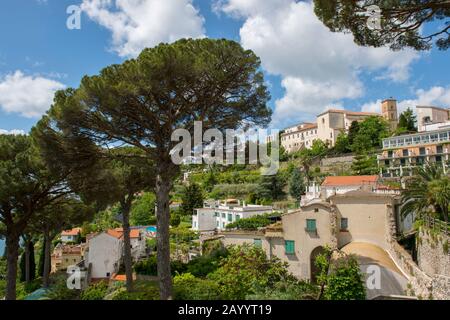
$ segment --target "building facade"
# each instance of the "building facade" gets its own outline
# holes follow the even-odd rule
[[[280,136],[281,140],[281,144],[285,150],[289,153],[294,152],[303,148],[311,148],[314,140],[318,139],[317,130],[317,124],[309,123],[304,123],[285,129]]]
[[[333,109],[325,112],[317,116],[317,126],[318,138],[324,142],[329,144],[330,146],[334,146],[338,136],[342,131],[347,133],[353,121],[357,121],[359,122],[370,116],[381,116],[377,113],[365,112],[358,112],[343,110],[337,110]]]
[[[192,230],[203,232],[215,230],[224,230],[227,224],[235,222],[241,219],[273,212],[273,208],[270,206],[240,204],[238,201],[226,201],[206,208],[199,208],[194,210],[194,214],[192,217]]]
[[[387,138],[383,140],[383,148],[382,152],[378,157],[378,164],[380,168],[380,173],[384,176],[388,177],[399,176],[406,176],[411,175],[414,167],[422,165],[426,163],[435,163],[441,165],[445,171],[448,170],[450,149],[450,128],[439,129],[441,130],[418,132],[420,133],[399,136]]]
[[[66,230],[61,233],[61,240],[63,243],[72,242],[78,242],[79,238],[80,238],[82,229],[78,227],[68,230]]]
[[[428,127],[432,125],[444,123],[450,121],[450,110],[433,106],[417,106],[416,109],[417,114],[418,130],[420,132],[429,131]]]

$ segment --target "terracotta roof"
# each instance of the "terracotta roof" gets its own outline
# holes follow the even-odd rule
[[[123,229],[121,228],[117,228],[113,229],[109,229],[105,232],[108,232],[106,233],[118,239],[122,239],[123,237]],[[138,229],[131,229],[130,232],[130,238],[139,238],[140,232],[140,230]]]
[[[318,127],[317,124],[311,123],[303,123],[296,126],[293,126],[285,129],[285,130],[290,129],[296,128],[298,130],[289,132],[284,132],[280,135],[288,135],[300,132],[309,130]],[[301,127],[302,126],[304,127]]]
[[[378,176],[376,175],[372,175],[368,176],[327,176],[322,184],[322,186],[343,186],[354,185],[375,184],[378,180]]]
[[[74,228],[70,230],[66,230],[61,233],[62,236],[74,236],[79,234],[80,232],[81,234],[82,229],[78,227],[76,228]]]
[[[340,109],[330,109],[318,115],[319,116],[323,115],[327,113],[341,113],[351,115],[368,115],[366,116],[375,115],[381,115],[378,113],[370,112],[366,112],[352,111]]]
[[[111,280],[115,281],[119,281],[124,282],[126,281],[126,275],[124,274],[113,274],[111,278]],[[135,279],[136,281],[136,277],[134,273],[132,277],[134,281]]]

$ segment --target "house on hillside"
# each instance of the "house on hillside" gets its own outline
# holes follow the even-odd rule
[[[58,271],[65,270],[70,266],[79,264],[83,260],[85,249],[85,244],[75,245],[65,245],[61,243],[55,247],[53,252],[51,256],[51,272],[53,273]]]
[[[61,241],[64,243],[70,242],[74,242],[75,243],[79,241],[81,234],[82,230],[83,229],[78,227],[72,229],[63,231],[61,234]]]
[[[208,207],[194,209],[194,214],[192,217],[192,230],[203,232],[215,230],[224,230],[227,224],[238,221],[243,218],[248,218],[257,215],[267,214],[273,212],[273,206],[250,205],[235,199],[229,199],[224,201],[216,203],[215,205],[208,205]]]
[[[262,248],[269,257],[276,257],[288,263],[289,269],[296,277],[314,282],[318,273],[315,263],[315,259],[327,246],[340,249],[345,252],[356,254],[362,272],[367,271],[368,266],[373,265],[377,266],[381,276],[381,288],[367,289],[367,296],[372,299],[378,296],[403,295],[409,278],[407,274],[400,268],[395,260],[393,245],[397,234],[399,197],[394,195],[384,194],[360,190],[339,194],[335,194],[326,199],[321,199],[303,206],[298,210],[282,215],[282,221],[263,229],[252,231],[232,230],[219,233],[225,246],[248,243]]]

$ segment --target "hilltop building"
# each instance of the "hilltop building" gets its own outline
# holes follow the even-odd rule
[[[397,129],[398,123],[398,119],[397,102],[396,100],[391,98],[392,99],[387,99],[382,102],[381,109],[383,118],[389,123],[389,126],[391,131],[395,131]]]

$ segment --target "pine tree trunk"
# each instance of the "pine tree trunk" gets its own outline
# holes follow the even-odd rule
[[[171,180],[163,170],[160,170],[156,178],[156,192],[157,214],[157,266],[160,285],[160,300],[172,300],[172,284],[170,264],[170,251],[169,228],[170,217],[169,202],[169,193],[171,186]]]
[[[132,274],[133,276],[132,266],[131,245],[130,236],[130,232],[129,215],[131,207],[131,203],[133,195],[130,195],[127,200],[122,202],[121,206],[122,206],[123,225],[124,243],[124,259],[126,278],[126,287],[128,292],[131,292],[133,289],[133,281]]]
[[[43,280],[43,287],[48,289],[49,285],[50,265],[51,255],[50,250],[51,252],[51,242],[50,237],[49,230],[45,230],[44,233],[44,259]]]
[[[19,247],[19,235],[15,232],[7,230],[6,237],[6,246],[7,266],[6,283],[7,281],[6,288],[6,295],[5,300],[16,300],[16,290],[17,270],[17,266]]]

